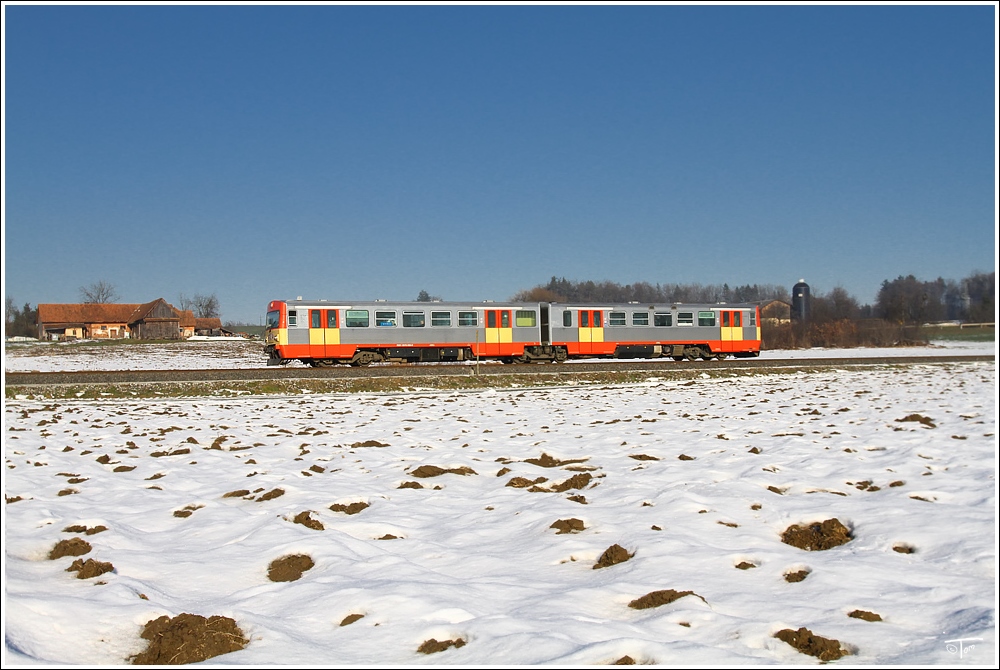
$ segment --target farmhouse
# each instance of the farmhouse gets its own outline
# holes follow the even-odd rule
[[[201,329],[210,331],[214,329],[214,325],[219,319],[196,319],[190,310],[179,310],[160,298],[143,304],[39,304],[37,310],[38,339],[54,340],[80,338],[85,339],[108,339],[123,338],[146,339],[181,339],[193,336],[202,320]]]
[[[780,300],[772,300],[762,303],[760,307],[761,321],[772,325],[779,325],[791,322],[791,304]]]

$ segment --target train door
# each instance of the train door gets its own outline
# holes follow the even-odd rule
[[[334,347],[340,344],[339,320],[337,310],[331,309],[327,310],[309,309],[309,349],[311,357],[317,359],[336,357],[336,352],[328,347]]]
[[[721,330],[722,352],[732,352],[741,350],[741,343],[744,339],[742,319],[743,312],[739,311],[724,310],[720,312],[721,318]]]
[[[591,354],[602,353],[604,339],[603,324],[603,319],[601,310],[580,310],[578,318],[578,330],[579,350],[581,354]]]
[[[485,345],[482,353],[487,356],[499,356],[509,354],[511,349],[510,345],[513,340],[513,334],[511,320],[511,310],[485,310]]]

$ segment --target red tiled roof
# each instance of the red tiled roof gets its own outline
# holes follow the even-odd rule
[[[70,323],[129,323],[133,313],[142,305],[134,304],[105,304],[90,303],[86,304],[38,304],[37,309],[37,317],[38,323],[45,324]]]
[[[195,329],[206,329],[217,330],[222,328],[221,319],[217,317],[210,318],[195,318]]]

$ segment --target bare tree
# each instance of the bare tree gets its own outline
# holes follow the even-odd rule
[[[98,303],[103,304],[117,302],[120,298],[113,284],[105,280],[100,280],[89,285],[80,287],[80,297],[84,303]]]
[[[216,318],[220,317],[220,308],[219,301],[214,293],[208,296],[196,294],[191,302],[196,317],[201,318]]]

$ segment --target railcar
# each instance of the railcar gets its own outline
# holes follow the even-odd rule
[[[757,305],[688,305],[516,303],[406,302],[334,302],[297,299],[269,302],[265,337],[268,365],[280,365],[295,360],[314,366],[345,364],[363,366],[379,362],[438,362],[486,359],[508,363],[555,362],[588,357],[703,359],[759,355],[760,346],[759,313]]]

